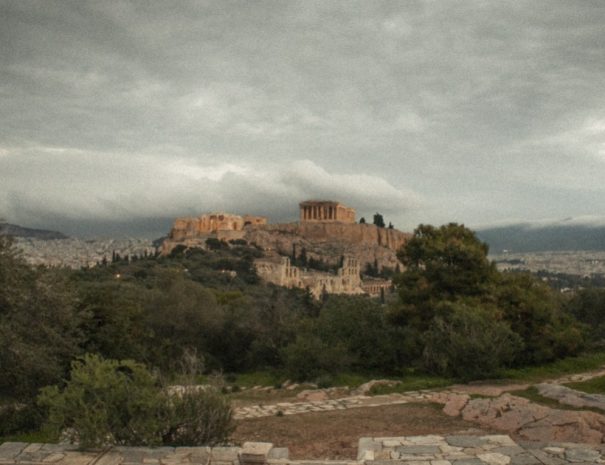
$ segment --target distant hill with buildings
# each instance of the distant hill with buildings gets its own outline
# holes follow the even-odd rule
[[[477,230],[478,237],[489,245],[491,254],[499,254],[505,251],[514,252],[568,251],[578,251],[585,250],[605,251],[605,225],[571,224],[559,223],[544,225],[525,223]]]
[[[4,222],[0,222],[0,235],[7,235],[15,237],[36,239],[41,240],[47,240],[66,239],[69,237],[60,232],[40,229],[28,228],[17,225]]]
[[[257,246],[267,252],[271,252],[297,259],[303,254],[307,260],[319,261],[332,265],[339,263],[344,255],[357,258],[364,270],[368,265],[381,269],[385,268],[394,269],[400,264],[395,253],[404,245],[411,235],[393,228],[379,227],[373,224],[357,223],[355,219],[355,210],[333,201],[306,201],[300,203],[300,221],[286,224],[269,224],[266,217],[246,215],[242,216],[223,212],[204,214],[198,217],[186,218],[177,218],[167,238],[162,243],[162,254],[167,255],[177,246],[205,248],[206,239],[213,238],[225,241],[241,240]]]
[[[361,294],[379,295],[391,289],[392,285],[390,279],[385,279],[402,266],[397,257],[397,252],[410,238],[410,234],[391,228],[356,222],[355,210],[338,202],[326,200],[310,200],[299,203],[300,222],[281,224],[269,224],[266,217],[247,215],[242,216],[223,212],[204,214],[198,217],[177,218],[168,236],[162,243],[162,255],[169,255],[175,250],[191,248],[207,248],[217,242],[250,244],[263,251],[263,258],[255,260],[255,266],[260,277],[266,281],[286,287],[296,287],[309,290],[314,297],[318,298],[324,293]]]

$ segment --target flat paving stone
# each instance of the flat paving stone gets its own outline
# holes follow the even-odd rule
[[[582,448],[573,448],[565,450],[565,457],[568,461],[577,462],[595,462],[601,458],[601,454],[594,450]]]
[[[400,446],[395,448],[395,451],[401,454],[410,455],[433,455],[441,453],[441,449],[437,446],[427,445],[413,445],[411,446]]]
[[[66,456],[62,453],[51,453],[45,457],[42,461],[43,463],[47,464],[52,464],[60,461]]]
[[[452,465],[490,465],[485,462],[477,458],[474,458],[470,459],[466,459],[456,460],[452,461]]]
[[[511,457],[511,465],[545,465],[533,455],[529,453],[524,453],[522,454],[518,454]]]
[[[445,440],[449,445],[454,446],[467,448],[480,447],[488,442],[483,437],[456,435],[451,436],[446,436]]]
[[[519,446],[504,446],[502,447],[498,447],[491,450],[493,452],[500,453],[504,455],[511,456],[526,452],[524,451],[526,450]]]
[[[569,443],[527,443],[517,444],[506,435],[491,435],[477,436],[455,435],[447,436],[428,435],[422,436],[359,438],[358,461],[288,460],[288,448],[273,448],[270,443],[247,443],[242,447],[164,447],[160,448],[138,447],[115,447],[105,451],[76,451],[73,445],[10,443],[0,444],[0,465],[239,465],[245,462],[260,464],[268,462],[272,465],[570,465],[592,465],[605,464],[605,445],[592,446]]]
[[[13,459],[23,451],[29,444],[21,442],[4,442],[0,447],[0,459],[9,459],[7,460]]]

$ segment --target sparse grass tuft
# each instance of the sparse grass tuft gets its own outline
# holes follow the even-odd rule
[[[340,373],[333,376],[332,381],[332,386],[347,386],[351,388],[355,388],[366,382],[376,378],[376,376],[365,375],[354,373],[346,372],[348,373]]]
[[[17,434],[12,435],[0,436],[0,444],[7,442],[15,442],[38,443],[49,443],[56,442],[56,437],[47,432],[43,430],[39,430],[41,431],[36,431]]]
[[[524,398],[529,400],[537,404],[546,406],[552,408],[561,409],[565,409],[566,406],[553,399],[548,398],[541,395],[535,387],[532,386],[524,390],[512,391],[511,390],[510,394],[515,396]]]
[[[566,384],[567,387],[584,392],[592,394],[605,394],[605,376],[601,377],[597,377],[586,381],[570,383]]]
[[[587,410],[602,414],[603,412],[598,409],[587,407],[576,407],[558,402],[558,401],[541,395],[536,387],[532,386],[524,390],[512,391],[509,394],[525,398],[537,404],[556,409],[562,410],[583,411]]]
[[[243,387],[263,386],[268,387],[274,387],[283,383],[287,378],[284,374],[274,371],[255,371],[253,372],[243,373],[237,374],[233,376],[233,384]]]
[[[554,362],[541,365],[504,370],[501,372],[499,377],[505,381],[510,380],[530,382],[539,382],[550,378],[554,378],[568,374],[584,372],[597,369],[605,365],[605,352],[599,352],[590,354],[583,354],[576,357],[569,357]]]

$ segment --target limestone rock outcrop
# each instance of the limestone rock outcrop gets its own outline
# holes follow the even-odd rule
[[[320,260],[328,264],[337,265],[344,256],[354,257],[359,261],[362,273],[367,266],[396,269],[400,264],[395,254],[412,235],[395,229],[383,228],[370,224],[359,224],[338,219],[305,220],[298,223],[268,224],[266,217],[247,215],[243,216],[225,213],[211,213],[192,218],[177,218],[167,238],[162,245],[162,254],[167,255],[177,245],[188,247],[205,247],[205,241],[211,237],[226,241],[238,239],[244,240],[267,251],[272,251],[284,256],[299,256],[304,251],[308,259]],[[336,215],[341,214],[339,209],[353,210],[334,202]]]
[[[177,218],[167,238],[162,245],[162,254],[167,255],[176,245],[183,245],[187,247],[204,247],[206,239],[213,237],[222,240],[242,239],[245,234],[244,229],[248,226],[256,226],[266,224],[267,220],[265,217],[248,215],[243,216],[225,213],[212,213],[202,215],[198,217],[191,217]]]
[[[412,235],[395,229],[381,228],[371,224],[342,223],[338,222],[304,222],[302,223],[272,224],[261,225],[246,229],[244,237],[248,242],[267,250],[272,250],[283,255],[299,255],[304,248],[307,257],[333,264],[338,263],[342,256],[354,256],[359,260],[362,272],[368,264],[372,266],[377,264],[380,269],[384,267],[395,269],[399,264],[396,253]]]
[[[495,398],[480,398],[472,399],[468,396],[449,392],[433,395],[433,401],[444,404],[444,411],[449,415],[454,416],[461,415],[464,420],[477,423],[483,427],[512,433],[525,440],[546,442],[553,441],[575,442],[596,444],[604,442],[605,436],[605,416],[589,411],[580,411],[555,409],[533,403],[526,399],[512,395],[507,393]]]

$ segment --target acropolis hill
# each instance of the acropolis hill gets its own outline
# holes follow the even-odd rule
[[[275,263],[272,273],[276,273],[272,282],[280,281],[284,283],[283,274],[288,272],[289,263],[284,263],[282,259],[288,257],[298,257],[304,253],[308,259],[320,260],[327,264],[336,265],[343,261],[343,257],[352,258],[361,272],[368,266],[376,267],[380,270],[387,268],[395,270],[400,264],[395,254],[411,235],[395,229],[382,228],[372,224],[356,223],[354,209],[333,201],[310,200],[299,203],[299,222],[279,224],[269,224],[265,217],[247,215],[243,216],[225,213],[211,213],[192,218],[178,218],[162,246],[162,254],[167,255],[178,245],[189,247],[205,247],[207,239],[214,238],[225,241],[236,240],[243,240],[264,250],[266,258],[258,269],[262,277],[262,270],[267,270],[271,261]],[[349,287],[358,289],[361,294],[364,283],[348,283]],[[306,284],[300,282],[300,272],[295,284],[281,284],[300,287]],[[324,280],[322,286],[340,286],[334,282],[328,283]],[[342,269],[343,275],[351,275],[351,269]],[[373,282],[374,287],[380,286],[378,282]],[[320,279],[315,275],[314,282]]]

